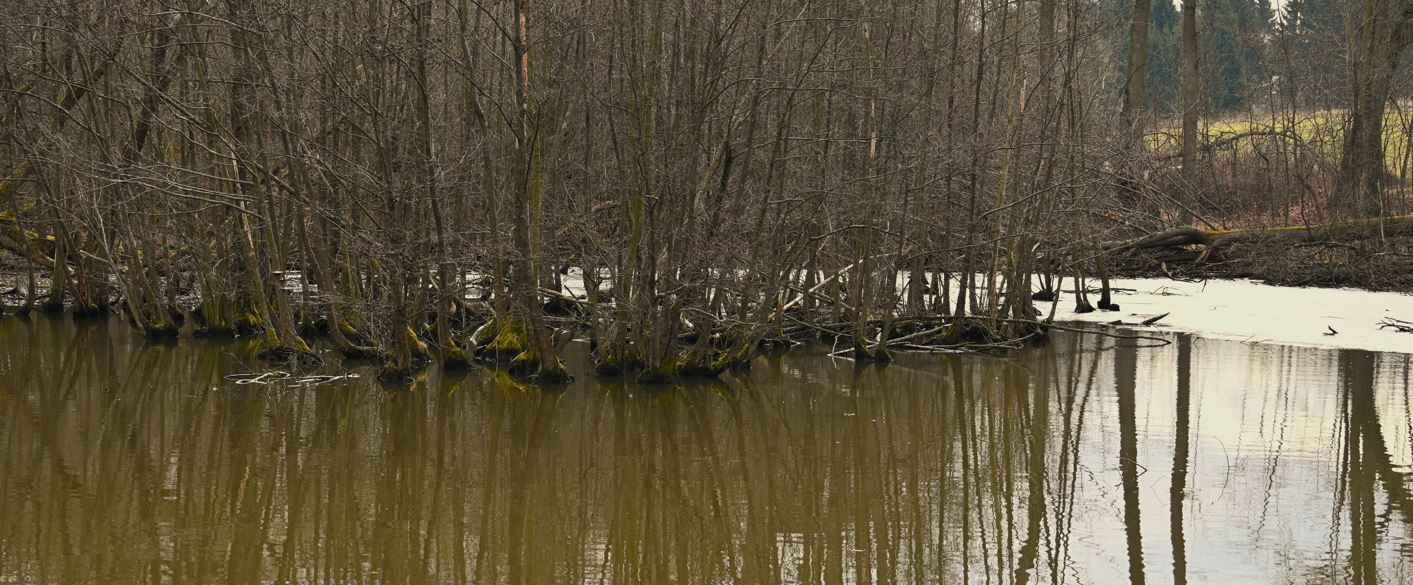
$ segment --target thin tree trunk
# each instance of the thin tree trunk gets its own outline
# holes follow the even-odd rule
[[[550,383],[567,381],[569,377],[557,356],[557,351],[542,318],[535,257],[538,222],[534,219],[540,210],[541,168],[531,90],[531,78],[526,1],[516,0],[514,4],[515,22],[512,28],[512,44],[515,57],[516,97],[518,112],[515,155],[517,204],[512,232],[518,264],[512,270],[516,290],[513,296],[525,325],[528,342],[534,346],[533,360],[529,355],[516,356],[525,359],[526,367],[532,367],[537,378]]]
[[[1144,97],[1148,47],[1148,37],[1152,0],[1136,0],[1130,27],[1128,60],[1125,79],[1125,88],[1120,118],[1126,148],[1131,149],[1138,147],[1141,139],[1140,119],[1142,114]]]
[[[1182,0],[1182,21],[1181,25],[1182,49],[1181,77],[1182,81],[1182,132],[1181,159],[1183,179],[1191,189],[1197,178],[1196,165],[1196,156],[1198,124],[1199,76],[1196,13],[1196,0]],[[1186,224],[1191,221],[1191,214],[1184,205],[1180,223]]]

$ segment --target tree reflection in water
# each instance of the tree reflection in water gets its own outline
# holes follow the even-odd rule
[[[1407,356],[1252,345],[1178,337],[1159,349],[1073,335],[1007,358],[937,356],[866,368],[805,351],[758,361],[752,372],[720,383],[662,388],[586,379],[560,392],[543,392],[483,370],[448,378],[433,370],[411,391],[386,391],[366,377],[311,388],[236,386],[223,378],[254,363],[242,343],[144,344],[125,327],[9,318],[0,329],[0,468],[0,582],[599,583],[1098,583],[1171,582],[1408,583],[1410,429]]]

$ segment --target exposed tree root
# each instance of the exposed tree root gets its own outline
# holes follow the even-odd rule
[[[510,374],[525,378],[541,384],[558,385],[571,383],[574,379],[568,373],[562,361],[556,360],[552,363],[545,362],[534,348],[530,348],[515,356],[511,361],[507,369]]]
[[[645,385],[670,384],[693,379],[715,379],[727,373],[748,370],[757,355],[822,339],[846,341],[844,352],[859,363],[887,363],[906,352],[969,351],[995,352],[1014,349],[1043,337],[1041,331],[1006,324],[994,317],[900,314],[855,323],[846,302],[821,302],[784,310],[760,310],[756,323],[731,321],[729,312],[702,315],[686,322],[653,354],[663,357],[646,358],[631,330],[617,340],[592,346],[594,375],[626,378]],[[179,319],[163,312],[160,319],[149,306],[135,324],[151,338],[174,339],[184,318],[191,317],[196,337],[235,337],[260,334],[263,345],[257,355],[261,361],[292,368],[313,368],[325,361],[304,340],[319,340],[345,358],[378,362],[382,367],[377,379],[389,384],[405,384],[414,380],[419,369],[432,359],[431,347],[422,336],[439,337],[433,329],[417,333],[410,326],[390,335],[367,334],[368,324],[315,298],[297,299],[289,336],[277,334],[260,311],[241,294],[223,294],[202,298]],[[545,385],[564,385],[574,380],[561,360],[543,360],[524,320],[504,318],[476,325],[463,321],[449,324],[448,334],[467,344],[464,350],[456,343],[437,348],[437,356],[446,371],[465,369],[475,360],[487,362],[522,381]],[[570,331],[590,331],[590,313],[575,313],[555,321],[565,339]],[[89,296],[80,285],[71,284],[63,300],[71,304]],[[394,363],[389,344],[399,344],[413,356]],[[167,294],[160,288],[156,300],[148,303],[166,306]],[[107,305],[82,309],[101,312]],[[133,309],[124,301],[125,312]]]
[[[471,361],[466,351],[456,346],[444,349],[441,353],[442,366],[444,370],[453,371],[463,371],[471,368]]]
[[[515,319],[504,319],[502,323],[498,323],[496,334],[489,343],[475,349],[475,354],[477,358],[501,365],[509,364],[517,357],[526,352],[530,345],[524,326]]]
[[[626,347],[618,342],[600,344],[591,348],[594,365],[594,374],[599,377],[612,378],[636,375],[646,367],[642,359],[631,346]]]

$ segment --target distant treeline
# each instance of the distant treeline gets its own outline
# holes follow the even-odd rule
[[[1345,94],[1347,68],[1340,55],[1347,35],[1339,0],[1289,0],[1278,13],[1270,0],[1213,0],[1198,2],[1199,54],[1203,110],[1217,114],[1272,107],[1275,93],[1292,90],[1303,95],[1310,109],[1337,108]],[[1182,110],[1181,89],[1182,45],[1178,4],[1164,0],[1152,3],[1148,48],[1146,102],[1159,114],[1180,114]],[[1113,61],[1115,77],[1121,77],[1127,57],[1128,29],[1116,26],[1111,32],[1109,41],[1120,58]],[[1108,19],[1126,23],[1133,16],[1133,0],[1103,0]]]

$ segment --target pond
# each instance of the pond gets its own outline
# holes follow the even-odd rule
[[[536,391],[483,368],[452,376],[431,369],[410,389],[383,388],[368,369],[328,365],[321,374],[361,376],[313,384],[272,376],[253,384],[227,377],[257,369],[248,343],[191,340],[151,345],[119,321],[77,325],[62,319],[5,317],[0,329],[0,583],[983,583],[1413,583],[1413,453],[1409,355],[1244,343],[1170,334],[1155,342],[1070,333],[1009,357],[910,356],[892,365],[861,367],[810,349],[758,359],[750,372],[707,384],[651,388],[581,377],[562,391]],[[582,374],[586,352],[574,344],[569,369]]]

